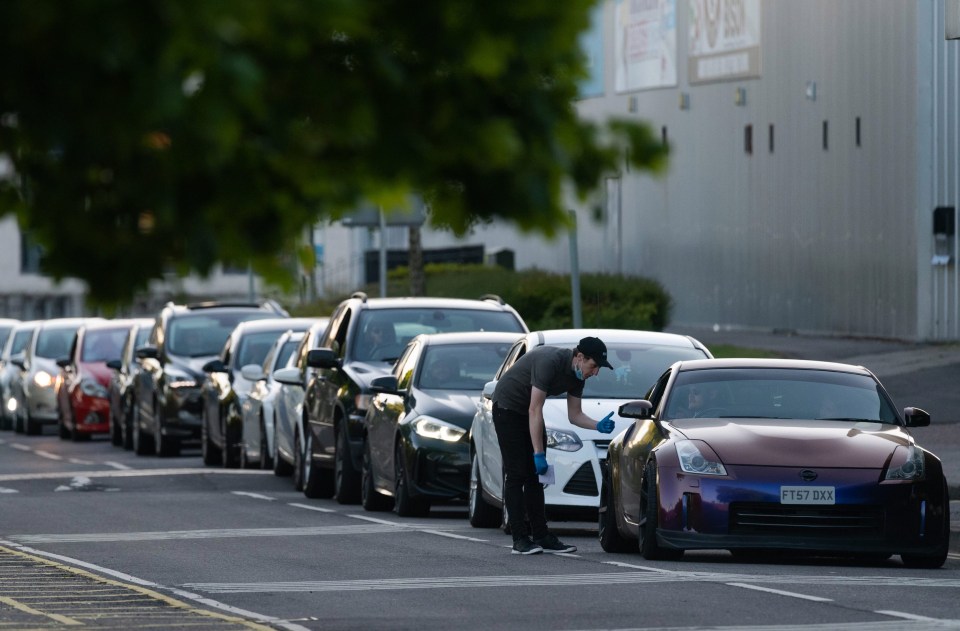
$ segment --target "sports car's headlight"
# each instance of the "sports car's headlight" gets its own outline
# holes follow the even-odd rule
[[[561,430],[546,428],[546,434],[547,440],[546,447],[563,451],[573,452],[577,451],[583,447],[582,442],[578,436],[571,432]]]
[[[902,462],[899,466],[887,470],[885,477],[886,480],[921,480],[925,478],[925,473],[923,456],[923,452],[914,445],[896,447],[890,464]]]
[[[458,441],[466,434],[466,430],[450,423],[426,416],[424,416],[414,421],[413,426],[416,433],[421,436],[427,438],[436,439],[449,442],[454,442]]]
[[[43,370],[37,372],[34,376],[33,380],[35,385],[40,388],[46,388],[50,387],[53,383],[53,378],[50,374]]]
[[[83,379],[80,384],[81,392],[87,396],[101,398],[108,398],[108,392],[106,388],[96,381],[88,379]]]
[[[719,458],[708,445],[702,441],[680,440],[676,444],[681,469],[686,472],[703,475],[727,475],[724,465],[720,462]]]

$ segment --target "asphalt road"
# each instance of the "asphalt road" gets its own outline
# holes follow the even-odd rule
[[[448,507],[422,519],[408,519],[324,500],[309,500],[293,491],[289,480],[264,472],[203,468],[196,452],[172,459],[133,456],[101,440],[85,443],[64,442],[52,435],[29,437],[4,432],[0,440],[0,629],[57,628],[68,625],[99,629],[519,629],[841,629],[960,629],[956,597],[960,583],[960,556],[952,555],[941,570],[908,570],[895,558],[877,563],[856,563],[834,559],[769,559],[762,563],[738,563],[726,552],[688,553],[682,562],[649,562],[637,555],[603,553],[590,523],[554,522],[558,535],[579,547],[577,555],[511,556],[508,537],[497,530],[472,529],[463,507]]]

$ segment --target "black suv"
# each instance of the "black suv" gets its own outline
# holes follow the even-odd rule
[[[168,303],[157,316],[146,345],[135,351],[143,367],[137,376],[133,424],[133,448],[139,456],[153,451],[160,456],[178,456],[182,440],[199,441],[202,429],[200,388],[205,376],[202,366],[218,356],[231,332],[241,322],[254,319],[286,317],[288,313],[271,300],[263,304],[251,303],[211,302],[183,305]]]
[[[360,471],[366,409],[373,395],[369,385],[374,378],[387,375],[409,340],[421,333],[492,331],[524,333],[529,329],[516,311],[497,296],[487,295],[478,300],[439,298],[368,298],[364,293],[356,293],[337,307],[317,348],[307,353],[307,366],[317,369],[307,382],[303,407],[305,436],[303,492],[308,498],[335,496],[339,503],[357,503],[360,497]]]

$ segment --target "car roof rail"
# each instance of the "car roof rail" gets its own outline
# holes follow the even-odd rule
[[[505,301],[498,295],[494,294],[485,294],[480,297],[480,300],[485,301],[493,301],[501,305],[506,305]]]
[[[363,302],[367,302],[368,296],[365,292],[361,291],[356,291],[349,297],[359,299]]]
[[[188,309],[200,309],[226,307],[249,307],[258,308],[264,306],[259,303],[254,302],[232,301],[203,301],[205,302],[189,303],[186,305]]]

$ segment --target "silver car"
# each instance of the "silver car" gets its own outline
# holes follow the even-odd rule
[[[14,379],[19,379],[23,368],[12,360],[21,359],[39,321],[27,321],[15,325],[7,338],[0,356],[0,429],[9,430],[14,428],[20,399],[14,396],[12,386]]]

